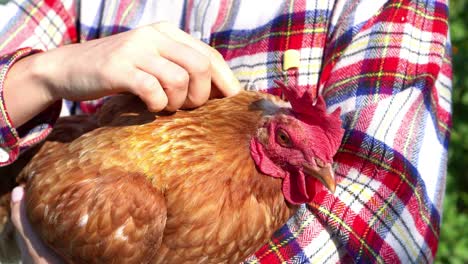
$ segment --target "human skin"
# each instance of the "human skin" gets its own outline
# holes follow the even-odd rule
[[[65,99],[76,101],[96,99],[108,95],[124,92],[130,92],[140,97],[146,104],[149,110],[155,112],[162,110],[174,111],[180,108],[193,108],[203,104],[212,96],[232,96],[240,90],[240,85],[221,55],[213,48],[188,34],[171,24],[163,22],[146,26],[111,36],[82,43],[63,46],[49,51],[35,54],[21,59],[12,66],[6,77],[4,85],[4,96],[6,108],[15,127],[20,126],[58,100]]]
[[[11,208],[11,216],[13,224],[16,229],[16,240],[21,252],[21,256],[23,263],[31,263],[42,264],[49,263],[49,264],[62,262],[60,258],[44,243],[36,233],[34,233],[32,227],[27,219],[25,203],[23,198],[24,194],[24,190],[22,186],[18,186],[12,191]]]

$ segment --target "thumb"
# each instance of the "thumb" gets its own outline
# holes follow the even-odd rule
[[[21,221],[21,210],[24,194],[24,188],[21,186],[17,186],[12,190],[11,195],[10,205],[11,215],[11,220],[13,224],[16,229],[16,243],[20,250],[21,254],[21,260],[27,263],[33,263],[32,257],[30,253],[30,246],[27,242],[29,241],[25,238],[23,225]]]
[[[18,186],[13,189],[11,196],[11,215],[12,221],[17,231],[17,242],[21,252],[23,263],[36,263],[40,264],[61,263],[60,259],[51,249],[47,247],[38,235],[34,231],[27,218],[24,196],[24,189],[22,186]]]
[[[11,197],[10,205],[11,209],[11,215],[13,223],[18,230],[22,226],[20,222],[20,205],[24,195],[24,188],[21,186],[17,186],[12,190]]]
[[[13,205],[17,206],[18,204],[22,199],[24,195],[24,187],[22,186],[17,186],[12,190],[11,199],[11,205]]]

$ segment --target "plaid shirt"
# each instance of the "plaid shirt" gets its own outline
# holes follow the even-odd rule
[[[219,50],[246,89],[276,92],[273,80],[284,78],[281,68],[283,52],[288,49],[299,49],[301,56],[298,82],[323,93],[330,111],[340,106],[346,132],[335,160],[338,185],[335,194],[319,191],[311,204],[305,205],[255,254],[245,261],[251,263],[270,263],[285,262],[302,263],[371,262],[410,263],[433,262],[438,245],[442,198],[444,193],[451,110],[451,71],[447,0],[347,0],[273,1],[269,0],[209,1],[199,0],[161,1],[44,0],[17,0],[0,7],[0,91],[7,71],[14,61],[30,53],[32,48],[47,50],[62,45],[106,36],[157,21],[170,21]],[[3,102],[0,106],[0,156],[2,164],[13,163],[19,153],[48,134],[61,106],[56,104],[19,131],[12,128]],[[63,111],[77,106],[65,101]]]

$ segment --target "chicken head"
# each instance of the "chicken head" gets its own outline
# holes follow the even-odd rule
[[[278,82],[292,107],[283,107],[273,115],[266,115],[263,120],[263,125],[259,127],[257,133],[250,142],[251,155],[259,170],[268,175],[283,179],[282,191],[285,198],[290,204],[298,204],[310,202],[317,190],[324,186],[334,193],[335,187],[334,173],[332,169],[333,157],[339,147],[344,131],[341,127],[340,109],[335,110],[332,114],[327,114],[324,99],[320,96],[314,99],[312,94],[307,90],[301,90],[299,86],[291,87]]]

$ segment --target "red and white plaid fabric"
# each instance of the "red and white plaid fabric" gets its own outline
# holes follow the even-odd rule
[[[327,192],[318,193],[311,204],[302,206],[298,213],[283,227],[275,233],[271,240],[245,262],[275,263],[280,262],[303,263],[369,262],[410,263],[433,262],[438,243],[442,200],[444,191],[451,112],[451,78],[450,45],[448,37],[448,5],[446,0],[371,0],[251,1],[247,0],[126,1],[83,0],[79,1],[30,0],[26,1],[11,1],[0,8],[0,81],[0,92],[6,74],[15,58],[28,54],[29,50],[17,50],[23,47],[47,50],[65,44],[84,41],[113,34],[150,23],[164,20],[173,22],[194,36],[210,44],[220,51],[246,89],[278,93],[273,80],[285,78],[282,69],[282,56],[285,50],[294,49],[300,50],[301,57],[298,83],[323,94],[330,111],[340,106],[346,132],[339,151],[335,158],[338,186],[334,195]],[[19,152],[48,133],[54,121],[54,107],[20,131],[12,128],[3,103],[0,103],[0,149],[5,157],[1,164],[11,163],[16,159]],[[76,112],[80,105],[65,102],[61,113]]]

